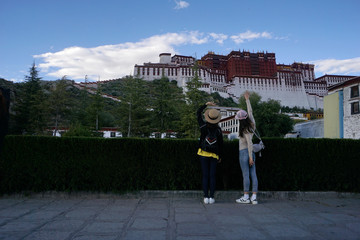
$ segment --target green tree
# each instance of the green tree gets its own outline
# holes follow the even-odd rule
[[[250,100],[253,111],[253,114],[256,121],[256,127],[259,132],[261,136],[270,137],[281,137],[293,129],[293,122],[289,116],[280,113],[281,107],[279,101],[273,100],[271,99],[265,102],[261,102],[261,96],[254,92],[250,93]],[[239,107],[243,109],[247,109],[245,100],[243,96],[240,96]]]
[[[92,126],[97,132],[99,129],[99,117],[104,107],[104,99],[102,96],[100,87],[99,84],[95,94],[91,95],[91,98],[90,96],[91,101],[90,105],[86,108],[88,122],[89,126]]]
[[[150,100],[145,81],[141,79],[128,76],[123,79],[121,89],[122,87],[122,95],[119,97],[121,101],[119,115],[120,123],[120,127],[123,133],[129,137],[140,136],[138,137],[150,135],[150,110],[149,108],[150,104]]]
[[[197,68],[195,65],[195,76],[186,83],[186,93],[185,93],[187,105],[183,108],[182,121],[183,130],[186,136],[191,138],[195,138],[199,137],[200,133],[196,117],[196,113],[198,108],[203,104],[213,99],[208,95],[208,94],[198,89],[202,87],[202,83],[197,73]]]
[[[61,80],[56,81],[56,83],[52,85],[50,89],[50,93],[48,99],[49,111],[51,124],[49,125],[54,126],[54,137],[58,130],[59,126],[63,126],[63,127],[67,126],[70,122],[69,118],[74,102],[72,98],[70,93],[69,88],[73,88],[72,87],[67,79],[65,75]]]
[[[88,89],[85,85],[85,87],[81,88],[79,93],[77,97],[77,101],[73,109],[73,119],[72,124],[74,124],[78,123],[83,126],[90,126],[89,120],[88,113],[87,111],[92,101],[90,94],[88,93]]]
[[[164,132],[171,129],[177,131],[181,128],[179,123],[180,119],[180,112],[182,107],[185,103],[183,94],[182,89],[178,87],[176,81],[170,82],[168,78],[163,77],[163,78],[155,80],[151,84],[152,88],[151,92],[152,108],[153,117],[152,118],[152,125],[156,131]]]
[[[61,136],[68,137],[93,137],[93,132],[90,131],[88,127],[82,125],[78,122],[74,124],[73,124],[68,128],[70,129]]]
[[[38,72],[34,62],[29,71],[29,75],[25,77],[25,83],[20,86],[16,99],[15,107],[14,108],[16,113],[15,118],[16,125],[15,130],[17,133],[26,134],[40,134],[43,132],[46,125],[46,107],[45,95],[40,84],[41,77],[40,79]]]

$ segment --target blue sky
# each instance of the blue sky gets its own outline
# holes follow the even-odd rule
[[[226,55],[233,50],[242,50],[275,52],[277,64],[290,64],[295,61],[315,64],[316,78],[326,74],[353,75],[360,76],[360,21],[358,16],[360,9],[360,0],[338,0],[326,1],[304,0],[300,1],[274,0],[158,0],[0,0],[0,77],[17,82],[23,81],[34,61],[38,67],[42,80],[55,80],[64,77],[82,82],[87,74],[90,80],[108,80],[132,74],[134,65],[159,61],[159,53],[166,52],[200,58],[210,51]]]

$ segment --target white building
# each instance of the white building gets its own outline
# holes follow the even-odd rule
[[[329,92],[327,96],[325,96],[324,109],[324,137],[331,138],[345,138],[360,139],[360,98],[359,94],[360,84],[360,77],[355,77],[351,79],[341,83],[335,85],[328,88]]]
[[[148,81],[158,79],[163,76],[176,81],[179,87],[182,87],[186,92],[186,82],[195,76],[194,66],[196,61],[198,62],[197,74],[203,83],[201,90],[209,93],[218,92],[222,97],[226,98],[231,97],[237,102],[242,94],[246,91],[253,91],[259,94],[264,101],[270,99],[279,100],[282,106],[296,107],[303,107],[307,109],[323,109],[323,98],[327,93],[327,86],[347,80],[351,76],[326,75],[320,78],[315,79],[314,68],[313,64],[294,63],[291,65],[275,64],[275,53],[260,53],[238,52],[233,51],[228,56],[218,55],[211,53],[208,54],[198,61],[195,58],[188,56],[175,55],[171,57],[171,53],[161,53],[159,63],[145,63],[141,65],[136,64],[134,68],[134,75]]]

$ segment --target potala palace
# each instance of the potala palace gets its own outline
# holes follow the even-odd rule
[[[172,80],[176,80],[179,87],[182,87],[186,92],[186,82],[194,77],[196,71],[203,84],[201,90],[205,91],[209,93],[218,92],[222,97],[226,98],[231,97],[237,102],[239,98],[246,90],[256,92],[265,100],[272,99],[280,101],[281,105],[292,107],[303,107],[307,109],[323,109],[323,98],[327,93],[327,87],[340,83],[354,77],[352,76],[326,75],[315,79],[314,68],[314,64],[296,63],[290,65],[276,64],[275,53],[260,52],[254,53],[246,51],[233,51],[226,55],[220,55],[210,52],[198,60],[190,56],[172,55],[169,53],[162,53],[159,55],[160,59],[158,63],[145,63],[142,65],[135,65],[134,70],[134,76],[150,81],[160,78],[164,76]],[[195,71],[195,64],[196,62],[197,67]]]

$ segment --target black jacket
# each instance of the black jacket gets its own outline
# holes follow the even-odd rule
[[[209,131],[214,132],[212,131],[217,131],[219,132],[217,144],[218,144],[218,152],[214,152],[221,158],[219,159],[222,159],[223,153],[223,137],[221,128],[217,125],[219,124],[210,124],[203,120],[203,110],[208,106],[206,105],[202,105],[197,111],[197,118],[201,133],[200,139],[199,142],[199,147],[200,149],[204,140],[205,142],[205,137],[207,136],[208,132]]]

